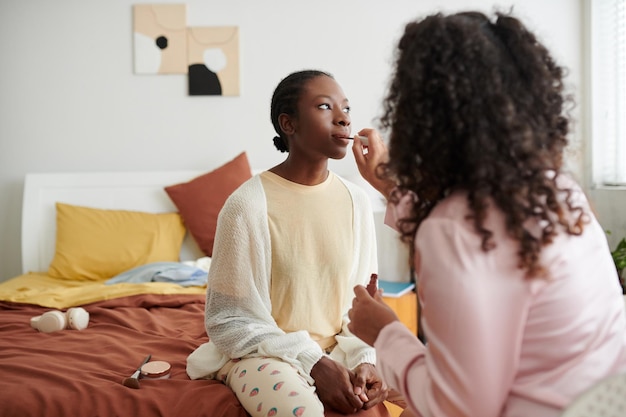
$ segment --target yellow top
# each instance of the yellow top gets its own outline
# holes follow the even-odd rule
[[[353,260],[352,255],[354,249],[352,200],[349,192],[341,180],[331,173],[323,183],[313,186],[307,186],[291,182],[270,172],[265,172],[260,175],[267,199],[268,217],[272,254],[271,283],[270,295],[272,304],[272,315],[281,329],[287,332],[307,330],[312,338],[324,349],[335,344],[335,335],[341,331],[342,317],[341,307],[347,291],[352,291],[348,284]]]

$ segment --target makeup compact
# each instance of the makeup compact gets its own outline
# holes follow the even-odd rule
[[[168,362],[162,361],[152,361],[148,362],[141,366],[141,378],[146,379],[166,379],[170,378],[170,374],[171,366]]]

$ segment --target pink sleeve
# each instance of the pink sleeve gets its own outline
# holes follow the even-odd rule
[[[436,416],[470,416],[493,417],[499,416],[513,380],[520,352],[527,299],[525,288],[514,288],[524,282],[492,271],[516,271],[516,265],[501,265],[503,258],[516,260],[515,256],[497,255],[495,250],[478,256],[475,252],[481,250],[476,235],[447,219],[426,220],[420,227],[416,241],[416,250],[422,261],[418,274],[419,289],[422,306],[422,324],[428,340],[427,348],[398,321],[383,328],[376,341],[377,365],[388,384],[403,393],[412,409],[421,415]],[[504,245],[500,245],[501,250],[510,250]]]
[[[415,198],[413,193],[409,192],[403,196],[397,204],[390,202],[387,203],[386,211],[384,221],[385,224],[391,227],[398,232],[397,222],[398,220],[408,216],[410,210]]]

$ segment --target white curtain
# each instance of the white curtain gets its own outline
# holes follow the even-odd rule
[[[591,103],[594,182],[598,185],[626,185],[626,0],[591,0],[590,40],[591,54],[591,89],[592,99]]]

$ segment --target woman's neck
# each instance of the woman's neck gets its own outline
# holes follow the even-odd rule
[[[314,164],[300,163],[287,158],[284,162],[270,169],[269,171],[286,179],[293,182],[304,185],[316,185],[322,183],[327,179],[329,174],[327,161]]]

